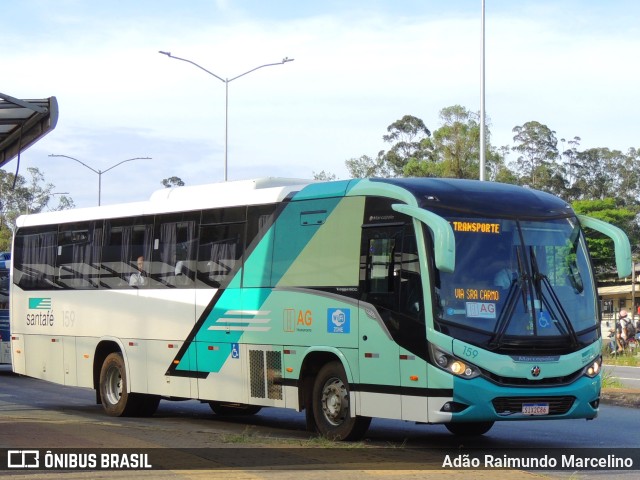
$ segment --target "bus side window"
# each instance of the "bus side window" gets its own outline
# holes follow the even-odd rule
[[[198,251],[197,272],[198,287],[221,287],[236,269],[243,253],[244,223],[234,223],[232,224],[204,225],[200,231],[200,239]]]
[[[126,278],[130,285],[135,282],[131,282],[131,276],[140,272],[140,265],[142,265],[142,275],[148,279],[136,288],[145,288],[152,287],[156,288],[160,286],[151,275],[153,268],[152,262],[153,244],[154,235],[153,234],[153,221],[150,217],[149,219],[137,222],[131,229],[131,240],[129,245],[123,245],[123,260],[129,259],[128,263],[130,273]],[[142,258],[142,262],[138,261]]]
[[[376,227],[363,229],[362,250],[362,258],[365,262],[361,264],[361,280],[363,300],[392,310],[398,310],[398,289],[400,281],[399,272],[400,266],[397,262],[396,249],[401,247],[401,241],[402,227]]]
[[[196,223],[195,219],[190,219],[186,218],[182,218],[175,222],[175,216],[169,216],[160,219],[156,236],[158,240],[154,242],[154,255],[150,273],[156,287],[192,288],[195,271],[195,257],[196,251],[195,241]]]
[[[372,230],[370,234],[365,230],[363,234],[368,246],[365,257],[365,262],[362,266],[361,281],[364,280],[363,291],[368,301],[419,319],[423,315],[422,283],[415,235],[409,233],[409,229],[400,227],[388,227]]]
[[[44,290],[56,288],[55,281],[57,242],[57,229],[45,230],[36,228],[18,232],[16,236],[14,248],[14,283],[26,290],[33,290],[40,289]]]
[[[373,294],[385,294],[394,292],[394,284],[393,279],[394,275],[395,257],[394,251],[395,247],[395,239],[391,238],[374,238],[369,240],[367,279],[368,291]]]
[[[249,206],[247,210],[247,216],[244,264],[249,266],[243,269],[242,287],[271,287],[272,275],[272,263],[274,243],[274,233],[273,224],[277,215],[275,204]],[[277,208],[284,208],[282,204]]]
[[[146,219],[124,219],[108,221],[105,224],[105,238],[102,250],[102,258],[100,274],[100,287],[105,288],[130,288],[129,282],[131,275],[137,273],[137,258],[142,257],[146,269],[151,258],[153,238],[153,226],[152,217]]]
[[[57,265],[57,284],[64,288],[81,289],[98,288],[99,270],[102,242],[102,222],[92,222],[80,224],[68,224],[61,226],[58,234]]]
[[[120,283],[124,283],[120,255],[123,232],[123,227],[113,226],[108,221],[106,225],[105,242],[102,251],[102,260],[100,276],[100,283],[102,287],[109,288],[117,288]]]
[[[400,276],[400,285],[399,300],[401,312],[423,322],[423,310],[424,306],[420,268],[416,239],[415,235],[411,235],[405,234],[402,244],[402,248],[396,253],[397,258],[396,262],[399,266]]]

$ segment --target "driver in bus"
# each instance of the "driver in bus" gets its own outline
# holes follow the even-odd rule
[[[503,241],[497,244],[495,248],[495,257],[499,267],[493,278],[493,285],[507,291],[517,278],[517,270],[514,268],[515,262],[512,249],[510,242],[508,244]]]
[[[130,286],[137,287],[146,285],[147,281],[146,275],[144,269],[144,257],[140,255],[137,259],[137,269],[138,271],[134,273],[130,276],[129,283]]]

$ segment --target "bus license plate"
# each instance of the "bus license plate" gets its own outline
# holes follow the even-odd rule
[[[522,404],[522,413],[528,415],[549,415],[549,403],[536,403],[534,404]]]

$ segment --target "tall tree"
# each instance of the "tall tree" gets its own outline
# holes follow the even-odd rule
[[[444,124],[433,133],[433,144],[437,161],[441,163],[444,176],[458,178],[470,178],[477,179],[479,175],[479,159],[480,127],[478,114],[474,113],[459,105],[443,108],[440,112],[440,118]]]
[[[616,150],[612,151],[607,148],[592,148],[581,152],[577,152],[575,160],[577,176],[575,183],[579,193],[576,198],[581,199],[594,199],[602,200],[608,198],[622,198],[620,187],[622,182],[621,177],[625,175],[624,170],[625,157],[621,152]]]
[[[640,151],[630,148],[626,154],[621,155],[616,172],[619,178],[618,185],[618,197],[622,199],[625,205],[637,205],[640,200]]]
[[[428,140],[431,133],[420,118],[410,115],[406,115],[387,127],[388,134],[383,135],[383,141],[393,144],[388,151],[379,153],[377,162],[383,161],[394,176],[401,176],[405,175],[405,168],[408,163],[424,160],[430,156],[430,143]]]
[[[325,170],[323,170],[317,173],[314,170],[313,174],[313,178],[314,180],[325,181],[332,181],[337,179],[337,178],[336,174],[329,172],[325,172]]]
[[[345,161],[345,164],[351,178],[383,177],[384,178],[392,176],[391,170],[384,160],[383,152],[381,151],[375,159],[367,155],[363,155],[357,159],[353,158]]]
[[[557,139],[554,132],[546,126],[536,121],[531,121],[513,128],[514,135],[513,139],[516,144],[512,149],[519,154],[516,163],[518,173],[522,183],[534,188],[550,191],[558,187],[552,186],[555,176],[556,180],[559,174],[555,167],[558,156]]]
[[[442,108],[440,114],[441,126],[433,132],[433,136],[423,141],[423,151],[425,155],[418,159],[411,158],[404,169],[404,174],[410,176],[445,177],[475,179],[479,178],[480,127],[479,114],[459,105]],[[486,167],[492,180],[504,181],[514,179],[506,164],[504,152],[497,151],[487,140],[486,151]],[[485,133],[488,141],[490,138],[490,132],[488,128]]]
[[[185,184],[183,180],[180,177],[174,176],[163,179],[161,183],[166,188],[168,188],[180,186],[184,186]]]
[[[517,175],[508,167],[507,158],[511,148],[505,145],[496,149],[489,145],[487,150],[486,159],[486,170],[487,179],[490,181],[513,184],[517,184],[519,183]]]
[[[581,138],[575,135],[574,138],[567,141],[566,139],[561,138],[562,149],[559,153],[560,164],[562,165],[562,170],[565,180],[565,189],[564,198],[568,201],[573,201],[580,198],[581,192],[579,185],[575,182],[579,179],[578,174],[578,153],[579,155],[578,148],[580,145]]]
[[[363,155],[358,158],[352,158],[344,162],[352,178],[380,177],[393,177],[406,175],[405,169],[408,164],[422,160],[429,155],[429,137],[431,133],[422,120],[414,116],[406,115],[397,120],[387,127],[387,134],[383,135],[383,141],[392,144],[388,151],[381,150],[375,158],[368,155]]]

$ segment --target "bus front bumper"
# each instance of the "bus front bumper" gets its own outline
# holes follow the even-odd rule
[[[449,406],[451,413],[451,422],[476,422],[480,421],[566,419],[591,419],[597,417],[601,388],[601,375],[591,378],[584,376],[568,385],[548,387],[509,387],[496,385],[482,378],[477,378],[470,380],[454,379],[453,402]]]

